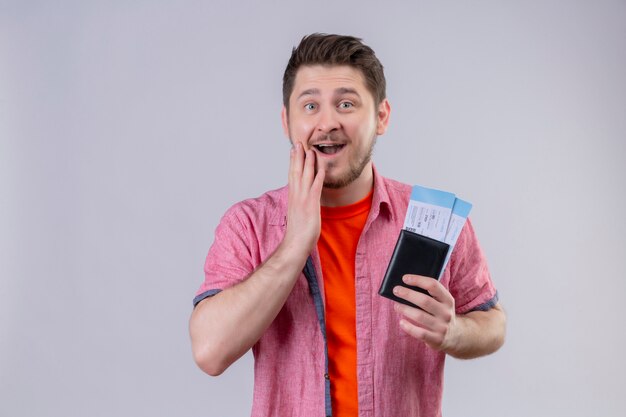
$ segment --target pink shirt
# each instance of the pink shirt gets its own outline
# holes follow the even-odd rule
[[[383,177],[374,168],[374,192],[372,206],[357,248],[355,266],[358,397],[360,417],[427,417],[440,416],[445,355],[408,336],[399,327],[399,315],[393,308],[394,302],[377,294],[404,220],[412,187]],[[314,251],[281,311],[253,348],[255,360],[255,378],[252,417],[307,417],[332,415],[325,335],[323,281],[318,253]],[[285,234],[288,190],[284,187],[256,198],[243,201],[230,208],[223,217],[215,232],[215,240],[208,253],[205,265],[205,280],[198,291],[194,304],[240,282],[272,254]],[[479,309],[487,310],[497,303],[497,293],[491,281],[486,261],[469,219],[459,238],[440,282],[449,290],[456,300],[456,311],[460,314]]]

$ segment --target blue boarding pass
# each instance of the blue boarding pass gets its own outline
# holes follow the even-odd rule
[[[411,197],[408,206],[403,229],[447,243],[450,247],[441,272],[443,273],[461,231],[472,208],[472,204],[459,198],[453,193],[437,190],[415,185],[412,189]]]

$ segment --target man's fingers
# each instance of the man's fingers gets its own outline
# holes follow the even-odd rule
[[[313,185],[314,181],[317,177],[315,171],[317,157],[315,153],[312,149],[306,150],[300,142],[294,144],[292,149],[290,158],[289,181],[292,187],[300,192],[308,192]]]
[[[296,145],[293,145],[290,150],[290,159],[288,175],[288,184],[293,185],[295,177],[294,172],[295,168],[296,150]]]
[[[425,290],[435,299],[442,303],[448,304],[454,300],[448,290],[436,279],[430,277],[408,274],[403,276],[403,282],[409,285],[421,288]]]
[[[289,175],[289,179],[292,186],[299,186],[302,175],[304,160],[304,152],[301,142],[294,143],[294,147],[291,156]]]
[[[443,343],[444,338],[441,334],[434,332],[428,330],[417,326],[413,324],[406,320],[401,320],[400,325],[401,329],[411,336],[415,338],[424,342],[430,346],[436,349]]]
[[[415,286],[426,290],[428,295],[402,286],[394,286],[394,294],[399,297],[419,306],[423,311],[409,306],[398,304],[394,307],[403,317],[400,321],[400,325],[403,331],[434,348],[440,350],[445,349],[451,329],[455,327],[455,304],[454,299],[450,293],[443,285],[433,278],[408,274],[403,276],[403,282],[411,286]]]
[[[316,193],[314,194],[320,197],[323,186],[325,177],[325,170],[322,168],[320,168],[317,173],[314,180],[312,187],[312,192]]]
[[[315,170],[316,156],[313,150],[310,149],[305,152],[304,168],[302,174],[302,182],[305,188],[306,189],[310,187],[312,183],[314,178]]]
[[[439,320],[434,316],[425,311],[420,310],[409,306],[398,303],[395,303],[394,308],[407,319],[411,322],[419,327],[432,331],[441,331],[441,324]]]
[[[413,304],[418,306],[429,314],[436,316],[446,316],[449,310],[449,306],[426,294],[401,286],[396,286],[393,291],[396,296],[412,303]],[[428,279],[432,280],[434,279],[430,278]]]

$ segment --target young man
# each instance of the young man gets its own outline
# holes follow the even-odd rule
[[[427,289],[430,296],[397,286],[395,294],[421,307],[416,309],[376,295],[404,220],[412,187],[380,176],[370,159],[377,136],[386,133],[391,106],[386,98],[383,68],[372,50],[358,39],[346,36],[316,34],[305,37],[293,52],[283,78],[283,127],[292,144],[287,186],[235,205],[222,217],[205,263],[205,280],[194,300],[190,329],[194,357],[199,367],[211,375],[218,375],[252,347],[255,358],[255,384],[252,416],[440,416],[445,354],[467,359],[495,352],[504,341],[505,319],[470,221],[466,223],[441,280],[407,274],[405,282]]]

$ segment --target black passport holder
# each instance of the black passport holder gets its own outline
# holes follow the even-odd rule
[[[413,304],[403,299],[396,297],[393,293],[393,288],[398,285],[427,294],[429,293],[421,288],[408,285],[402,281],[402,277],[406,274],[412,274],[426,276],[438,279],[441,272],[450,246],[443,242],[402,229],[397,241],[395,248],[387,269],[386,273],[379,290],[379,294],[389,299],[414,307],[418,307]]]

